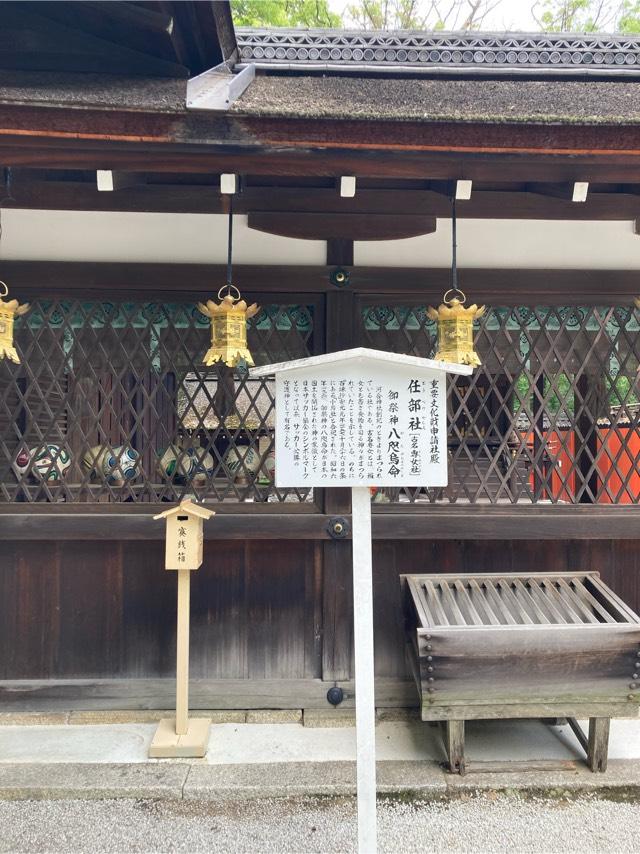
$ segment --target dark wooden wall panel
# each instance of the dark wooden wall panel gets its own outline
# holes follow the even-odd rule
[[[92,676],[98,673],[113,676],[122,672],[122,543],[110,541],[99,542],[78,541],[58,543],[60,572],[59,594],[57,605],[59,620],[56,674],[63,678]],[[46,552],[40,555],[40,561],[46,565]]]
[[[43,549],[40,543],[5,543],[0,544],[0,673],[3,678],[45,678],[58,674],[59,629],[60,625],[59,592],[60,549],[57,543],[49,544]]]
[[[247,579],[244,543],[236,541],[213,541],[205,546],[205,559],[201,569],[192,574],[191,616],[191,672],[194,677],[209,678],[247,678],[247,666],[246,585]],[[171,581],[172,598],[171,612],[173,625],[170,669],[175,670],[175,618],[176,584],[175,572],[164,571]]]
[[[122,596],[123,630],[122,649],[123,661],[122,674],[129,677],[144,677],[151,673],[161,676],[169,676],[175,673],[176,574],[164,569],[164,543],[156,541],[134,542],[123,543],[122,560]]]
[[[163,542],[4,542],[0,562],[0,679],[147,677],[170,677],[174,675],[176,575],[163,569]],[[351,678],[351,595],[349,574],[339,578],[323,570],[323,555],[327,547],[350,548],[349,542],[327,543],[289,540],[249,541],[209,541],[204,566],[192,576],[192,676],[204,679],[289,680],[323,678],[328,681]],[[401,680],[405,675],[398,575],[408,572],[598,570],[604,580],[635,609],[640,610],[640,540],[478,541],[457,539],[448,541],[386,540],[373,542],[376,669],[378,676]],[[341,631],[325,623],[340,614]]]
[[[314,609],[306,610],[307,601],[306,590],[313,585],[315,544],[310,541],[291,543],[276,541],[250,541],[246,543],[247,575],[246,599],[247,603],[245,626],[248,634],[248,674],[249,679],[272,678],[294,679],[314,676],[313,668],[307,671],[309,664],[306,660],[306,636],[314,631]]]

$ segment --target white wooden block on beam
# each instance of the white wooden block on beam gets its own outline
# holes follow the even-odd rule
[[[581,203],[586,202],[587,196],[588,194],[589,182],[575,182],[573,186],[572,201],[574,202]]]
[[[237,193],[237,175],[232,173],[222,173],[220,176],[220,192],[224,194],[232,195]]]
[[[356,191],[356,176],[342,176],[340,179],[340,196],[346,198],[354,198]]]
[[[97,170],[96,174],[97,184],[97,191],[114,191],[114,185],[113,172],[110,170]]]
[[[119,190],[145,183],[145,177],[139,173],[133,172],[123,172],[108,170],[96,170],[97,190],[105,192],[115,192]]]
[[[468,200],[471,198],[472,188],[472,180],[457,180],[456,183],[455,196],[456,200]]]

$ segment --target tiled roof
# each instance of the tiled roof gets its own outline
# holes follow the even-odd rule
[[[437,74],[465,73],[474,75],[577,76],[640,76],[640,37],[603,34],[546,34],[402,31],[352,31],[319,29],[237,28],[236,33],[240,56],[240,65],[254,64],[259,68],[362,70],[385,73],[400,72]]]

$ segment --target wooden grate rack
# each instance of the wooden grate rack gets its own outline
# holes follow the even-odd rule
[[[469,627],[531,625],[583,625],[607,623],[639,623],[640,618],[601,581],[597,573],[552,573],[548,574],[512,574],[501,576],[493,574],[467,575],[406,576],[424,627],[464,626]]]
[[[464,721],[470,719],[567,718],[585,752],[592,770],[606,770],[610,718],[638,716],[640,705],[640,617],[602,582],[597,572],[549,573],[414,574],[401,576],[407,660],[419,691],[422,719],[446,721],[446,743],[450,769],[464,773]],[[586,737],[576,720],[589,718],[589,733]]]

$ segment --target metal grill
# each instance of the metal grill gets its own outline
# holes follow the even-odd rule
[[[476,346],[484,365],[469,378],[457,378],[449,387],[449,486],[445,489],[397,490],[387,496],[392,500],[440,502],[496,503],[568,503],[637,504],[640,500],[640,408],[637,375],[640,358],[640,327],[636,310],[630,307],[499,307],[489,310],[477,325]],[[435,353],[436,329],[423,306],[407,305],[392,307],[371,302],[362,310],[362,339],[365,346],[429,357]]]
[[[554,573],[550,574],[531,574],[415,575],[406,577],[422,627],[427,628],[464,626],[473,627],[532,625],[572,625],[630,623],[640,623],[640,618],[601,582],[597,573]]]
[[[274,392],[272,381],[239,378],[227,367],[203,368],[201,360],[209,344],[209,322],[192,304],[86,302],[82,301],[37,301],[17,325],[16,338],[23,365],[0,361],[0,501],[139,501],[173,501],[188,493],[207,500],[303,501],[309,491],[275,490],[273,446]],[[314,354],[314,305],[266,305],[252,321],[247,335],[255,362],[275,362]]]

